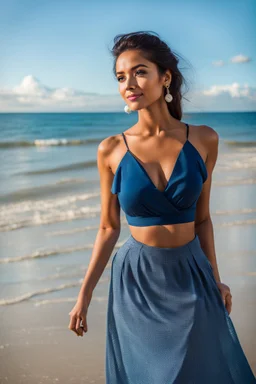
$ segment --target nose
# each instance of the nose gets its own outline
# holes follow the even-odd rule
[[[127,90],[133,88],[133,90],[136,86],[136,78],[135,80],[132,76],[127,78],[126,87]]]

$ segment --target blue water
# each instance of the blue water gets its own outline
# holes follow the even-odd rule
[[[96,142],[108,135],[119,133],[123,130],[127,129],[137,121],[137,114],[126,115],[125,113],[18,113],[14,114],[4,113],[0,115],[0,147],[25,146],[35,145],[35,140],[43,140],[58,139],[56,145],[66,144],[60,140],[67,140],[67,144],[72,144],[72,140],[79,140],[83,145],[85,140],[92,142]],[[256,142],[256,112],[232,113],[202,113],[184,114],[182,121],[197,125],[205,124],[214,128],[219,133],[221,140],[240,142]]]

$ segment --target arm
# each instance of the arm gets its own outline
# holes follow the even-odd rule
[[[81,287],[78,297],[77,302],[73,308],[69,313],[70,317],[69,329],[75,332],[79,336],[83,336],[83,332],[88,332],[87,319],[87,313],[93,291],[103,272],[112,252],[120,233],[120,209],[119,202],[116,195],[112,194],[111,190],[111,186],[113,179],[113,174],[109,165],[109,155],[112,151],[112,148],[115,144],[115,140],[112,135],[111,137],[105,139],[99,144],[97,154],[97,161],[100,177],[101,199],[101,213],[99,229],[97,234],[92,253],[88,268]]]
[[[99,144],[97,154],[97,164],[100,177],[101,199],[101,214],[99,228],[95,241],[91,257],[87,271],[80,290],[79,297],[83,299],[87,296],[91,297],[92,293],[100,278],[108,262],[114,247],[120,234],[120,206],[116,195],[112,194],[111,189],[113,178],[113,174],[109,165],[109,157],[114,143],[113,136],[105,139]]]
[[[206,164],[208,175],[208,177],[203,186],[203,188],[197,203],[195,223],[195,231],[198,235],[200,242],[202,248],[212,266],[214,275],[216,282],[220,282],[220,277],[217,264],[214,241],[214,235],[213,226],[210,214],[210,197],[212,178],[212,174],[217,160],[218,152],[219,137],[216,131],[211,128],[207,126],[204,126],[204,131],[203,136],[205,133],[205,140],[208,154]]]
[[[217,159],[218,153],[219,136],[212,128],[205,126],[204,127],[207,137],[205,140],[207,143],[208,152],[206,164],[208,173],[208,177],[204,184],[203,188],[197,203],[195,226],[195,230],[198,235],[200,242],[202,248],[213,268],[213,274],[215,279],[227,312],[230,314],[232,306],[232,297],[229,286],[221,282],[217,264],[214,242],[214,235],[212,221],[210,215],[209,203],[210,201],[210,194],[212,178],[212,173]]]

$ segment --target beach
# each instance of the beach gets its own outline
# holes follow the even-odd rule
[[[1,158],[0,185],[0,285],[0,309],[1,323],[0,346],[0,383],[28,384],[61,383],[105,383],[105,350],[106,314],[112,257],[117,249],[126,241],[130,232],[122,211],[122,230],[109,262],[94,291],[88,313],[88,332],[80,338],[68,329],[70,312],[74,305],[90,259],[91,252],[98,228],[101,210],[99,179],[96,160],[97,146],[102,139],[110,135],[120,133],[136,123],[137,114],[127,116],[123,113],[45,113],[33,114],[0,114],[0,154]],[[182,121],[195,125],[208,124],[220,134],[219,155],[213,175],[210,208],[213,223],[216,253],[221,280],[231,288],[233,306],[230,314],[249,364],[256,376],[256,329],[255,324],[256,288],[256,113],[193,113],[184,115]]]

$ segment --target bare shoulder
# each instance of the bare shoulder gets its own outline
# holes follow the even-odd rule
[[[207,165],[209,169],[209,171],[212,171],[216,163],[218,155],[219,137],[219,135],[216,130],[215,130],[211,127],[206,125],[203,125],[199,126],[199,133],[207,149]]]
[[[205,125],[202,125],[198,126],[198,133],[208,145],[214,145],[218,144],[219,138],[219,136],[216,130],[215,131],[212,127]]]
[[[194,136],[196,141],[197,141],[206,148],[207,152],[209,152],[213,150],[218,148],[219,140],[219,135],[216,130],[215,131],[212,127],[205,125],[192,125],[190,126],[191,130],[191,136]]]
[[[211,142],[215,142],[218,141],[219,137],[218,133],[211,127],[206,125],[190,125],[190,132],[194,135],[196,136],[203,141]]]
[[[209,164],[211,163],[213,168],[216,162],[218,154],[219,136],[217,132],[211,127],[207,125],[190,125],[189,137],[192,142],[196,147],[204,160]]]
[[[99,143],[97,153],[98,160],[98,164],[100,163],[104,163],[106,167],[112,168],[111,165],[112,161],[111,161],[113,153],[118,146],[120,142],[120,134],[116,134],[118,135],[112,135],[105,138]]]

